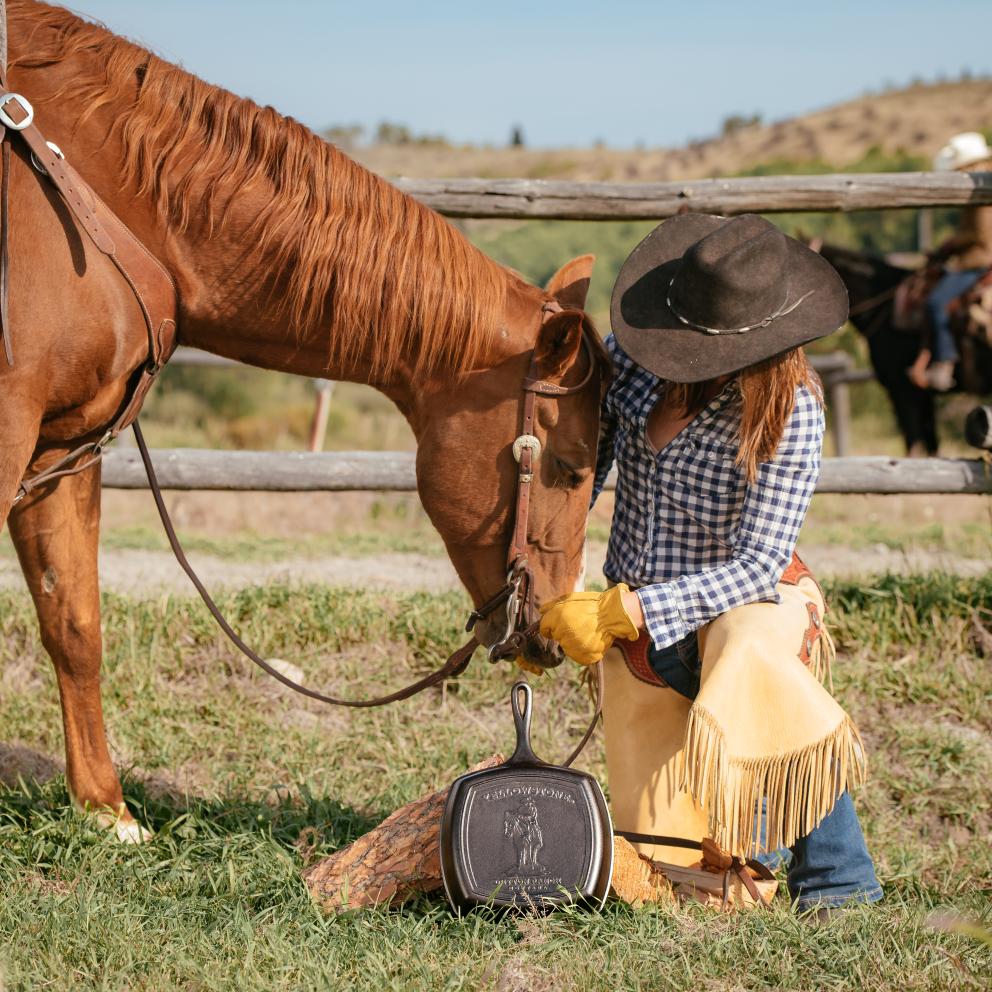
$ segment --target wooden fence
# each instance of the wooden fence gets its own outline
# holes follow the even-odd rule
[[[657,220],[690,210],[730,215],[748,212],[842,211],[992,204],[992,173],[947,173],[941,172],[752,177],[637,184],[550,181],[519,179],[397,179],[395,185],[446,216],[465,218],[604,220]],[[301,453],[164,450],[153,453],[163,487],[176,490],[295,491],[415,491],[414,455],[394,452]],[[824,460],[818,493],[992,493],[992,474],[987,463],[979,460],[863,458],[839,457]],[[854,369],[849,356],[838,353],[813,358],[830,396],[837,452],[845,456],[851,442],[848,384],[872,378],[870,371]],[[147,485],[135,450],[120,449],[106,453],[103,485],[113,488],[141,488]],[[186,350],[176,360],[215,366],[237,365],[229,360]]]
[[[606,220],[658,220],[686,211],[725,214],[865,210],[992,204],[992,173],[924,173],[832,174],[813,176],[768,176],[636,184],[512,179],[396,179],[397,186],[440,213],[453,217],[472,218]]]
[[[330,492],[363,491],[408,492],[416,490],[415,459],[414,453],[353,451],[331,453],[231,451],[187,449],[153,450],[152,454],[156,471],[163,489],[188,490],[296,492]],[[867,493],[992,494],[992,474],[986,461],[959,459],[897,459],[886,457],[825,458],[818,493]],[[115,448],[104,454],[103,481],[106,487],[122,489],[146,489],[147,483],[139,455],[134,448]],[[609,490],[615,486],[615,476],[606,483]]]

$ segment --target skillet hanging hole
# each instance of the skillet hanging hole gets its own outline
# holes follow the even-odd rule
[[[531,687],[526,681],[521,679],[515,682],[511,690],[511,704],[516,732],[516,748],[513,755],[508,763],[525,762],[536,762],[537,760],[531,747],[530,738],[532,713],[533,709],[533,695]]]

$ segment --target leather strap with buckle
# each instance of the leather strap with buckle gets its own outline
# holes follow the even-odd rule
[[[514,441],[512,451],[518,466],[517,488],[514,517],[507,557],[507,584],[490,602],[489,614],[502,604],[506,603],[506,629],[503,637],[489,648],[489,660],[494,662],[519,655],[529,639],[537,633],[539,625],[536,615],[533,574],[528,559],[529,544],[528,533],[531,489],[542,446],[535,434],[536,402],[539,396],[558,398],[578,393],[587,387],[596,369],[596,360],[587,331],[583,331],[582,341],[588,364],[587,370],[580,383],[570,386],[547,382],[539,378],[536,359],[532,357],[528,372],[522,384],[524,398],[520,436]],[[564,309],[556,300],[547,300],[542,307],[542,325]]]

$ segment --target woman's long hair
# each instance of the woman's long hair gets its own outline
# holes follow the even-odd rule
[[[822,387],[802,348],[794,349],[737,372],[741,397],[741,418],[736,463],[744,472],[748,482],[755,481],[759,465],[774,458],[794,406],[796,390],[799,386],[806,386],[823,402]],[[669,409],[688,416],[699,412],[713,395],[712,382],[682,384],[671,382],[665,386],[664,401]]]

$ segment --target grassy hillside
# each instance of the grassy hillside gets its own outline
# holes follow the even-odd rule
[[[992,128],[992,79],[918,85],[872,94],[783,121],[739,127],[725,135],[691,143],[685,147],[626,150],[603,148],[574,148],[555,150],[520,148],[453,147],[442,144],[375,145],[353,153],[368,167],[386,176],[452,177],[457,176],[553,178],[580,180],[642,182],[732,175],[777,161],[802,162],[826,161],[843,171],[859,161],[875,146],[887,155],[906,154],[928,162],[952,133]]]

